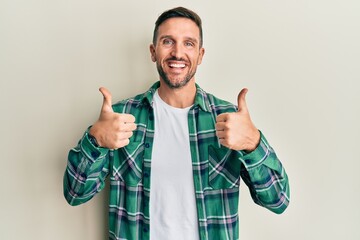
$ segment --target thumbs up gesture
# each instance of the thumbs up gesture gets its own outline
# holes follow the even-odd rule
[[[216,121],[216,134],[219,139],[220,143],[224,146],[234,150],[240,150],[251,151],[255,150],[258,145],[260,141],[260,133],[251,120],[247,106],[245,96],[249,89],[244,88],[240,92],[238,96],[238,112],[230,113],[224,113],[217,116]]]
[[[136,129],[135,118],[132,114],[125,114],[115,113],[112,108],[112,97],[110,92],[106,88],[102,87],[98,90],[103,94],[103,103],[98,121],[90,128],[89,133],[96,138],[97,143],[102,147],[112,149],[117,149],[125,146],[129,144],[129,138],[133,135],[133,131]]]

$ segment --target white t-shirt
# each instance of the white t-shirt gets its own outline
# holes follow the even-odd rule
[[[195,240],[199,239],[198,221],[196,207],[193,177],[188,128],[188,112],[190,108],[176,108],[169,105],[162,100],[157,91],[154,95],[154,109],[155,129],[151,165],[150,209],[150,240]]]

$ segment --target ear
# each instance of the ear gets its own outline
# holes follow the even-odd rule
[[[205,53],[205,49],[204,48],[200,48],[198,61],[198,65],[200,65],[202,63],[202,59]]]
[[[154,62],[156,62],[156,58],[155,47],[153,44],[150,44],[150,48],[149,46],[151,56],[151,60]]]

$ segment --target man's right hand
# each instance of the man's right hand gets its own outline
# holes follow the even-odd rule
[[[112,108],[112,97],[110,92],[106,88],[102,87],[98,90],[103,94],[103,103],[98,121],[90,128],[89,133],[96,138],[97,143],[101,147],[112,149],[117,149],[125,146],[129,144],[129,138],[133,135],[133,131],[136,129],[135,118],[132,114],[125,114],[115,113]]]

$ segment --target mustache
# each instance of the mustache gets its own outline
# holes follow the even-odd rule
[[[178,58],[174,56],[172,57],[171,57],[165,60],[168,61],[178,61],[187,62],[186,59],[180,58]]]

